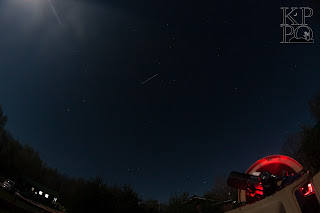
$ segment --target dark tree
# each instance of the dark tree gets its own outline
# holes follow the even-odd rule
[[[3,113],[2,107],[0,105],[0,134],[3,134],[5,131],[5,126],[8,120],[7,115],[6,117]]]
[[[4,115],[1,106],[0,107],[0,152],[3,149],[7,142],[7,137],[5,136],[7,136],[5,128],[5,126],[8,120],[7,116]]]
[[[320,93],[313,98],[313,99],[309,101],[310,111],[311,113],[318,123],[314,127],[303,125],[298,133],[291,135],[285,143],[283,144],[281,152],[295,159],[302,164],[304,168],[313,172],[316,172],[320,170],[319,155],[320,157],[320,122],[319,124],[320,116]]]
[[[171,197],[170,195],[167,211],[169,213],[191,213],[196,212],[196,206],[192,205],[192,203],[183,203],[188,200],[189,196],[189,193],[187,192],[183,192],[179,193],[171,194]]]
[[[307,128],[303,130],[303,138],[301,142],[301,147],[299,151],[304,157],[304,158],[308,164],[310,170],[314,173],[315,173],[320,171],[320,162],[319,158],[320,154],[320,128]]]
[[[145,212],[148,213],[159,213],[159,205],[160,205],[158,200],[150,199],[147,200],[142,204]]]
[[[309,101],[309,105],[311,113],[316,120],[317,121],[319,121],[320,119],[320,92],[319,94],[314,97],[314,98]]]
[[[205,191],[204,197],[211,200],[215,200],[218,204],[219,203],[230,200],[233,199],[231,200],[237,201],[237,194],[238,190],[234,188],[227,185],[227,180],[228,176],[226,175],[220,175],[215,178],[214,183],[212,189],[206,192]],[[233,204],[227,204],[225,205],[220,205],[220,210],[225,211],[226,211],[230,210],[234,208],[232,205]]]

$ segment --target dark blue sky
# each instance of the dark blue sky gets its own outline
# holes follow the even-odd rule
[[[143,199],[152,198],[167,201],[171,193],[187,190],[192,194],[200,195],[211,188],[216,175],[227,174],[232,170],[244,171],[258,159],[268,155],[279,153],[281,146],[288,136],[297,131],[301,123],[312,123],[307,102],[320,90],[319,53],[319,28],[314,27],[315,44],[281,44],[281,14],[279,2],[265,4],[251,1],[229,1],[192,3],[188,1],[182,3],[142,1],[73,1],[51,0],[51,8],[48,1],[34,0],[27,1],[15,0],[3,0],[0,4],[0,65],[1,69],[0,84],[0,103],[9,118],[7,129],[23,144],[30,144],[49,165],[68,175],[86,178],[102,175],[107,183],[132,184],[137,192],[143,195]],[[152,76],[151,80],[140,84]]]

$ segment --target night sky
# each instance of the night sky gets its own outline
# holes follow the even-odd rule
[[[102,176],[107,184],[131,184],[144,199],[152,198],[167,201],[171,193],[186,191],[199,195],[211,188],[215,177],[233,171],[244,171],[253,163],[264,156],[278,153],[289,135],[299,130],[301,124],[314,122],[309,114],[308,102],[320,89],[319,51],[320,31],[314,22],[315,44],[281,44],[281,2],[241,1],[188,1],[114,0],[110,1],[36,0],[1,0],[0,7],[0,103],[9,119],[7,129],[23,144],[31,145],[48,165],[71,176],[86,178]],[[297,0],[298,6],[305,5]]]

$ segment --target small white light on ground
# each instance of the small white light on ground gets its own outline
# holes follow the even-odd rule
[[[45,198],[48,198],[50,196],[47,194],[45,194]]]
[[[42,195],[44,193],[41,191],[39,191],[39,195]]]

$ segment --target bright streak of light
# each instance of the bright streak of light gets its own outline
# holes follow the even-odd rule
[[[158,75],[159,74],[155,74],[155,75],[149,78],[140,84],[143,84],[150,80]]]
[[[48,0],[48,2],[57,20],[60,25],[61,23],[61,22],[60,18],[57,13],[51,2],[51,0]]]

